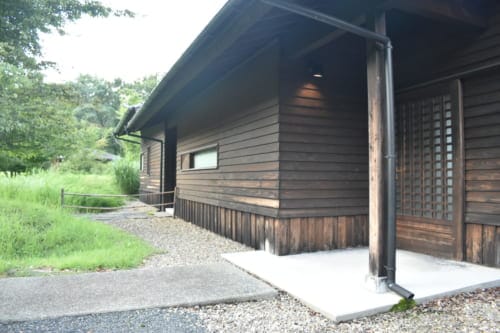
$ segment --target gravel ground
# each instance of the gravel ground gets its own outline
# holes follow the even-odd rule
[[[143,267],[148,268],[204,264],[220,262],[224,261],[220,254],[234,252],[249,251],[253,249],[246,246],[210,232],[190,223],[187,223],[180,219],[166,218],[159,218],[151,216],[144,218],[137,216],[133,219],[115,218],[101,221],[116,226],[131,233],[136,235],[152,244],[162,252],[145,260]]]
[[[181,308],[151,309],[113,313],[61,318],[9,324],[0,324],[0,332],[496,332],[500,332],[500,288],[495,288],[456,295],[452,297],[440,299],[401,313],[387,313],[348,322],[336,324],[323,316],[311,310],[283,292],[273,300]],[[252,250],[247,247],[209,232],[179,219],[148,217],[130,214],[128,218],[118,217],[106,219],[103,222],[117,226],[141,237],[165,252],[146,260],[143,266],[149,268],[219,262],[221,253]]]

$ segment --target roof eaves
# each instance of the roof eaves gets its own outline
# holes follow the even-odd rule
[[[139,130],[153,115],[150,111],[151,108],[158,96],[170,85],[174,78],[189,61],[193,54],[209,40],[213,38],[212,32],[217,30],[219,25],[231,14],[233,7],[241,0],[229,0],[212,19],[209,23],[196,38],[172,67],[165,75],[160,82],[154,89],[142,106],[127,122],[126,127],[131,131]]]

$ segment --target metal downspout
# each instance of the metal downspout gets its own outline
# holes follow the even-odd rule
[[[387,155],[386,172],[388,191],[387,196],[388,239],[386,244],[387,248],[387,263],[386,270],[387,274],[388,288],[394,292],[407,299],[411,299],[415,296],[413,293],[400,286],[395,282],[396,256],[396,213],[395,209],[396,205],[395,160],[395,141],[394,92],[392,58],[392,44],[390,38],[386,36],[366,29],[326,14],[295,4],[280,0],[260,0],[265,4],[291,12],[333,26],[337,28],[383,44],[386,50],[385,65],[385,72],[386,116],[387,138],[386,143]]]
[[[387,216],[388,220],[387,243],[387,264],[386,268],[387,276],[388,288],[398,294],[407,299],[413,299],[414,294],[396,283],[396,208],[396,181],[395,177],[396,173],[395,124],[394,90],[393,83],[392,54],[392,45],[390,41],[385,44],[386,55],[385,60],[386,109],[387,113],[385,118],[387,135],[386,146],[386,174],[388,191],[387,192]]]

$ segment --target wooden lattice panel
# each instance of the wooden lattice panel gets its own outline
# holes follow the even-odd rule
[[[420,217],[443,220],[452,220],[453,204],[453,163],[452,118],[450,95],[446,94],[427,98],[423,98],[399,103],[397,110],[397,150],[398,154],[397,165],[397,211],[399,215]]]

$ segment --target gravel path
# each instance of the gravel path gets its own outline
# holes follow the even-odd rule
[[[144,214],[145,218],[139,216],[135,216],[131,219],[121,218],[115,218],[101,222],[113,225],[136,235],[152,244],[162,252],[149,258],[144,262],[143,266],[147,268],[174,266],[179,266],[214,263],[224,261],[220,254],[234,252],[249,251],[254,249],[207,231],[191,223],[187,223],[180,219],[154,217]]]
[[[306,307],[285,293],[281,293],[275,299],[263,301],[184,308],[151,309],[94,315],[61,318],[37,321],[7,324],[0,324],[0,332],[171,332],[496,332],[500,332],[500,288],[480,290],[434,301],[401,313],[386,313],[345,323],[336,324]],[[148,268],[218,262],[224,260],[220,257],[221,253],[252,250],[245,246],[209,232],[179,219],[152,217],[146,214],[128,214],[129,219],[119,216],[102,221],[128,231],[150,242],[164,252],[146,260],[143,266]]]

